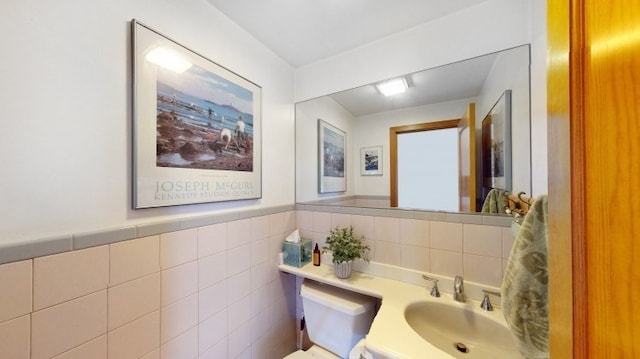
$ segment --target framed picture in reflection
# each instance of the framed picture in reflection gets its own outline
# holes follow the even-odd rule
[[[505,90],[485,117],[482,122],[482,169],[483,179],[482,192],[483,200],[491,189],[494,188],[511,191],[512,183],[511,132],[511,90]]]
[[[322,119],[318,119],[318,193],[342,192],[346,191],[346,173],[345,168],[347,155],[346,150],[346,133]]]
[[[361,148],[360,155],[360,161],[361,175],[365,176],[378,175],[383,175],[382,165],[383,153],[382,154],[383,146],[373,146],[371,147],[365,147]]]

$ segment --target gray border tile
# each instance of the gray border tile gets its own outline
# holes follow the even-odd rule
[[[510,227],[512,222],[513,222],[513,218],[510,216],[504,215],[506,216],[490,215],[483,215],[483,224],[488,225],[506,227]]]
[[[452,213],[446,213],[445,216],[447,222],[461,223],[470,224],[483,224],[483,216],[479,214],[474,214]]]
[[[62,237],[57,237],[8,245],[0,248],[0,264],[2,264],[40,257],[50,255],[71,251],[73,248],[73,240],[72,236],[60,236]]]
[[[176,220],[172,221],[160,222],[148,224],[142,224],[137,226],[137,232],[139,238],[157,235],[164,233],[172,232],[177,231],[181,229],[181,222]]]
[[[75,250],[88,248],[137,238],[137,227],[134,226],[130,227],[126,227],[118,229],[95,232],[73,235],[73,249]]]
[[[418,219],[423,220],[436,221],[445,222],[446,220],[446,212],[439,212],[419,211],[415,211],[415,218]]]

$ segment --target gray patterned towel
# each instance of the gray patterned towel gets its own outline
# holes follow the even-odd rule
[[[508,261],[501,289],[503,310],[506,321],[516,341],[518,348],[524,357],[530,359],[549,358],[548,347],[548,305],[547,230],[547,196],[543,195],[537,199],[525,217],[513,245]]]

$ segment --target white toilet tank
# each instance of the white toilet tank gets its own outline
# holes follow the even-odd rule
[[[301,287],[301,294],[306,326],[311,341],[317,345],[334,353],[342,358],[347,358],[351,350],[368,332],[376,312],[377,299],[357,293],[345,290],[329,285],[325,285],[305,279]]]

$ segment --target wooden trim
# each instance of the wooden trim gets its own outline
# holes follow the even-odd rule
[[[587,139],[585,135],[585,114],[584,110],[585,96],[585,62],[586,50],[584,4],[583,0],[571,1],[570,27],[571,41],[569,53],[570,95],[570,115],[571,171],[571,224],[572,284],[573,356],[577,358],[587,358],[589,351],[589,318],[588,314],[589,306],[588,300],[587,259],[585,236],[587,229],[586,209],[584,205],[588,200],[586,188],[586,169],[585,154],[587,150]]]
[[[548,70],[549,142],[549,272],[550,340],[551,358],[634,358],[640,356],[640,350],[637,345],[637,331],[640,313],[637,309],[640,294],[633,282],[639,276],[636,262],[640,252],[637,242],[640,232],[633,205],[628,209],[622,209],[640,186],[637,160],[640,156],[637,97],[640,87],[636,79],[640,76],[640,48],[634,30],[640,21],[640,4],[636,2],[583,0],[548,0],[549,65]]]
[[[476,212],[478,199],[476,198],[477,190],[477,186],[476,179],[477,175],[476,158],[476,138],[475,103],[468,103],[467,109],[458,123],[458,147],[459,151],[458,155],[459,161],[459,211]],[[468,148],[463,147],[468,140]],[[465,203],[465,198],[468,198],[469,204]]]
[[[447,120],[425,123],[391,127],[389,140],[390,150],[390,207],[398,207],[398,196],[397,147],[397,136],[400,134],[426,131],[452,128],[456,128],[460,119],[453,119],[451,120]]]
[[[397,131],[396,133],[393,126],[390,130],[390,136],[389,140],[390,146],[390,207],[398,207],[398,194],[397,163]]]
[[[552,90],[547,90],[548,122],[548,179],[549,183],[548,220],[548,254],[549,288],[548,298],[550,330],[549,337],[549,349],[551,358],[574,358],[573,284],[572,207],[571,129],[570,76],[569,56],[571,43],[570,32],[570,0],[548,0],[547,5],[548,48],[547,75],[547,88]]]

